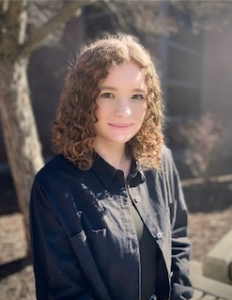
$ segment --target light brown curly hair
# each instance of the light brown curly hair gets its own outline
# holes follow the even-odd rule
[[[155,67],[147,50],[139,43],[134,36],[120,34],[115,36],[110,35],[91,44],[83,49],[72,65],[66,77],[65,86],[61,95],[60,102],[53,125],[53,148],[56,153],[61,153],[78,167],[83,170],[87,170],[92,166],[94,158],[94,139],[96,136],[94,125],[97,121],[95,114],[97,108],[96,99],[100,93],[98,85],[100,81],[104,80],[108,75],[109,68],[112,66],[118,66],[128,62],[132,62],[138,65],[144,73],[148,90],[147,99],[147,110],[143,124],[139,131],[132,139],[127,142],[127,149],[129,149],[131,155],[135,157],[143,167],[148,168],[153,167],[160,170],[161,162],[161,155],[163,143],[162,125],[163,121],[163,110],[161,96],[160,82]]]

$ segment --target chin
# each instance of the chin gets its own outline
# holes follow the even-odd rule
[[[131,138],[123,139],[119,139],[111,140],[114,142],[120,144],[126,144],[132,137]]]

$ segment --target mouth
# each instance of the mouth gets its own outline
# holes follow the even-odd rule
[[[124,129],[128,128],[132,126],[132,124],[121,124],[109,123],[109,126],[114,127],[112,128]]]

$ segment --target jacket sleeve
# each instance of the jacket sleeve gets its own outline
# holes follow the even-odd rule
[[[35,180],[31,193],[30,208],[30,219],[31,241],[36,287],[36,294],[37,300],[46,300],[50,299],[55,300],[94,300],[89,290],[77,259],[70,244],[69,240],[60,223],[55,211],[47,198],[46,194],[40,184]]]
[[[170,207],[170,213],[172,233],[172,265],[171,263],[172,278],[171,287],[172,285],[171,294],[171,300],[185,300],[193,298],[193,289],[189,277],[189,264],[191,245],[188,236],[188,213],[182,189],[178,172],[176,168],[170,151],[168,149],[169,155],[168,170],[166,171],[167,179],[167,185],[169,189],[169,195],[171,196]]]

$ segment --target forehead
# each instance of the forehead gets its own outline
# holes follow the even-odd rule
[[[126,86],[130,87],[133,86],[137,87],[144,88],[146,87],[145,78],[142,68],[140,67],[136,64],[132,62],[127,62],[129,63],[125,63],[118,66],[111,66],[108,71],[108,75],[104,80],[99,83],[99,86],[102,87],[107,85]]]

